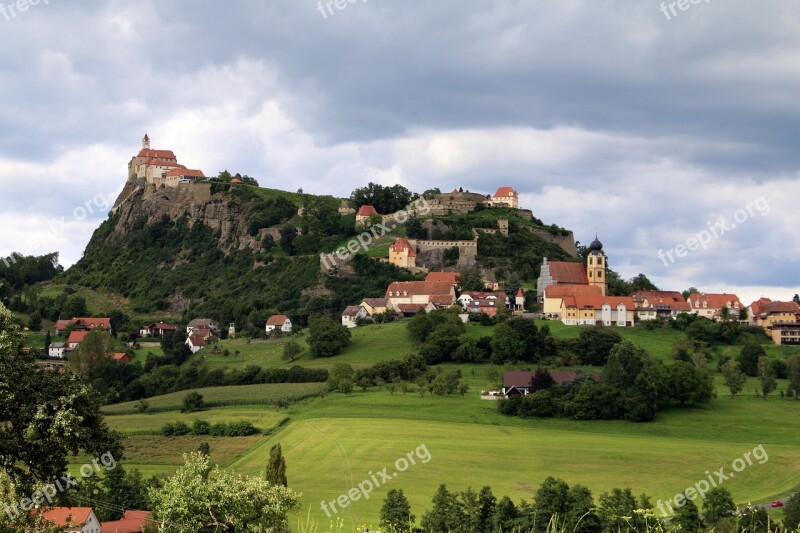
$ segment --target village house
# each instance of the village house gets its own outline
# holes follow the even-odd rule
[[[416,251],[406,238],[398,238],[389,248],[389,263],[401,268],[412,269],[416,266]]]
[[[689,313],[691,309],[689,304],[680,292],[674,291],[653,291],[641,290],[632,295],[638,320],[643,321],[654,320],[658,318],[667,319],[671,319],[682,313]]]
[[[386,298],[364,298],[360,305],[364,308],[368,316],[372,317],[377,314],[382,314],[392,309],[390,301]]]
[[[634,320],[635,306],[631,297],[589,296],[564,296],[562,300],[562,307],[560,313],[560,319],[566,325],[596,325],[625,327],[626,326],[634,326]]]
[[[531,381],[535,373],[531,371],[504,371],[503,376],[503,383],[502,394],[507,397],[512,396],[523,396],[528,394],[531,390]],[[556,385],[560,385],[573,382],[579,377],[578,373],[571,371],[548,371],[553,380]],[[593,373],[590,377],[598,383],[601,379],[602,375],[599,373]]]
[[[460,274],[459,272],[430,272],[426,275],[425,282],[449,283],[453,285],[453,286],[457,286],[459,282],[458,281]]]
[[[185,343],[189,348],[192,354],[194,354],[205,348],[208,344],[207,340],[200,336],[193,335],[189,335],[186,340]]]
[[[120,520],[103,522],[101,525],[100,533],[143,533],[146,524],[152,520],[152,513],[148,511],[134,510],[126,510]]]
[[[771,300],[767,298],[762,298],[750,305],[751,323],[763,329],[776,345],[800,345],[800,305],[793,301],[784,302]]]
[[[361,306],[348,306],[341,315],[341,319],[342,325],[349,328],[353,328],[357,326],[357,320],[360,318],[366,318],[368,315],[366,310]]]
[[[69,351],[76,349],[84,339],[88,332],[89,331],[79,331],[75,330],[70,332],[67,342],[66,350]]]
[[[187,326],[186,330],[188,335],[194,334],[195,330],[201,328],[210,330],[214,336],[219,336],[219,324],[215,320],[208,318],[197,318],[190,321]]]
[[[101,525],[92,508],[88,507],[55,507],[44,512],[42,516],[45,521],[50,522],[63,533],[100,533],[101,529]]]
[[[272,334],[277,330],[285,334],[292,333],[292,323],[288,316],[284,315],[273,315],[268,318],[265,326],[266,334]]]
[[[603,296],[600,287],[589,285],[581,285],[561,284],[547,286],[543,292],[543,301],[542,312],[546,317],[555,318],[560,318],[563,305],[563,298],[567,297],[584,296]]]
[[[51,358],[56,358],[63,359],[65,355],[66,347],[66,343],[56,342],[50,344],[48,348],[48,356]]]
[[[525,305],[525,293],[521,287],[520,287],[517,292],[515,296],[514,307],[514,312],[520,312],[524,311]]]
[[[56,320],[56,332],[59,336],[64,333],[68,326],[74,326],[73,331],[88,331],[100,327],[113,334],[112,324],[109,317],[79,317],[68,320]]]
[[[126,364],[130,364],[131,360],[127,353],[123,352],[119,352],[115,353],[109,354],[109,357],[114,360],[120,363]]]
[[[734,294],[691,293],[687,299],[690,306],[689,312],[711,320],[716,320],[722,318],[722,310],[727,307],[729,315],[732,320],[738,320],[740,310],[745,309],[738,297]]]
[[[162,337],[165,335],[172,334],[176,332],[178,328],[176,325],[169,324],[160,322],[156,322],[147,326],[142,326],[139,331],[140,338],[157,338]]]
[[[412,316],[423,310],[451,307],[455,302],[455,289],[451,283],[416,281],[411,282],[392,282],[386,290],[385,296],[392,308],[405,316]]]

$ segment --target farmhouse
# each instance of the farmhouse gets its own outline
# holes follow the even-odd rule
[[[533,371],[504,371],[503,376],[503,385],[502,394],[507,397],[517,395],[527,395],[531,390],[531,381],[534,375]],[[580,374],[573,371],[553,371],[549,373],[556,385],[573,382],[580,378]],[[590,377],[599,383],[602,376],[600,373],[593,373]]]
[[[44,512],[42,516],[45,521],[53,523],[63,533],[99,533],[101,525],[91,507],[56,507]]]
[[[156,322],[146,326],[142,326],[139,331],[140,337],[147,338],[158,338],[168,334],[172,334],[176,332],[178,328],[174,325],[160,322]]]
[[[202,337],[193,335],[189,335],[186,340],[185,343],[189,348],[192,354],[197,353],[208,345],[207,341]]]
[[[147,522],[151,520],[152,515],[149,511],[131,510],[127,510],[119,520],[115,521],[102,522],[100,533],[142,533]]]
[[[69,325],[74,325],[73,331],[88,331],[100,327],[113,334],[110,318],[106,317],[80,317],[69,320],[57,320],[56,325],[56,331],[60,336]]]
[[[292,323],[288,316],[284,315],[271,315],[266,323],[265,329],[267,334],[270,334],[278,330],[284,333],[292,333]]]
[[[455,289],[450,283],[416,281],[412,282],[392,282],[387,289],[385,296],[393,308],[405,314],[415,314],[425,308],[428,304],[432,304],[436,307],[449,307],[455,303]]]
[[[88,333],[87,331],[72,331],[68,337],[66,350],[73,350],[78,347]]]
[[[366,318],[368,315],[366,310],[361,306],[348,306],[344,311],[341,316],[342,325],[346,327],[351,328],[356,327],[358,318]]]
[[[368,316],[385,313],[392,309],[390,301],[386,298],[364,298],[360,305],[364,308]]]

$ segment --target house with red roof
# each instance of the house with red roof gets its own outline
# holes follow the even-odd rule
[[[502,392],[504,396],[527,395],[531,389],[531,382],[535,373],[531,371],[504,371],[503,376],[503,387]],[[580,377],[579,373],[572,371],[547,371],[553,379],[555,385],[560,385],[576,381]],[[585,376],[599,383],[602,377],[602,373],[595,373]]]
[[[292,322],[288,316],[281,314],[279,315],[273,315],[269,317],[266,323],[265,328],[267,334],[273,334],[276,330],[281,332],[287,334],[292,332]]]
[[[491,198],[490,203],[493,206],[512,207],[510,208],[519,209],[519,197],[517,192],[511,186],[500,186]]]
[[[385,293],[385,297],[392,308],[407,316],[416,314],[430,305],[433,308],[444,308],[452,306],[456,302],[455,289],[452,284],[444,282],[411,281],[413,282],[394,282],[390,284]]]
[[[389,248],[389,263],[401,268],[412,269],[416,267],[416,251],[406,238],[398,238]]]
[[[341,315],[341,319],[342,325],[349,328],[353,328],[357,326],[357,320],[360,318],[366,318],[368,315],[366,309],[361,306],[357,306],[348,306]]]
[[[369,205],[362,205],[359,209],[356,214],[356,225],[363,225],[368,223],[371,217],[380,217],[380,215],[373,206]]]
[[[84,339],[88,332],[89,331],[79,331],[75,330],[70,332],[67,342],[66,350],[69,351],[76,349]]]
[[[119,352],[115,353],[109,354],[109,357],[114,360],[118,362],[126,364],[130,364],[130,358],[127,353],[123,352]]]
[[[119,520],[103,522],[101,525],[100,533],[143,533],[145,525],[152,522],[152,513],[148,511],[134,510],[127,510]],[[156,524],[150,524],[152,529],[156,529]]]
[[[560,320],[567,325],[596,325],[625,327],[634,325],[635,305],[631,297],[614,297],[602,296],[566,296],[562,298],[562,308],[560,312]]]
[[[727,307],[730,318],[734,320],[738,320],[739,311],[745,308],[736,294],[718,293],[691,293],[687,299],[690,306],[689,312],[711,320],[717,320],[721,318],[723,309]]]
[[[188,346],[192,354],[194,354],[207,347],[209,342],[204,338],[200,336],[194,335],[189,335],[184,343]]]
[[[458,284],[459,272],[431,272],[426,275],[425,282],[439,282],[450,283],[455,286],[459,285]]]
[[[515,296],[514,311],[524,311],[525,305],[525,293],[521,286],[517,292]]]
[[[641,290],[632,295],[636,309],[636,313],[638,320],[644,321],[653,320],[657,318],[669,319],[677,317],[680,313],[689,313],[691,309],[689,304],[680,292],[674,291],[655,291]]]
[[[68,320],[57,320],[56,325],[56,331],[59,335],[63,333],[69,325],[73,325],[75,331],[88,331],[97,328],[102,328],[113,334],[112,324],[110,318],[106,317],[78,317]]]
[[[602,292],[601,288],[597,286],[578,284],[574,285],[570,284],[562,284],[558,285],[550,285],[545,288],[543,295],[543,313],[547,316],[558,316],[562,308],[562,301],[564,297],[583,296],[602,296]]]
[[[176,333],[178,328],[176,325],[160,322],[156,322],[149,325],[140,327],[139,333],[140,337],[147,338],[156,338],[171,334]]]
[[[776,345],[800,345],[800,305],[793,301],[773,301],[767,298],[762,298],[750,305],[751,321],[754,325],[761,327]]]
[[[56,507],[48,510],[43,513],[43,519],[58,528],[64,533],[100,533],[101,524],[91,507]]]

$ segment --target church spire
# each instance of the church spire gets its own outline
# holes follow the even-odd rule
[[[146,132],[142,140],[142,149],[150,149],[150,139],[147,133]]]

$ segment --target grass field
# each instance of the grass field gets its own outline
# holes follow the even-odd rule
[[[168,411],[149,414],[136,414],[107,416],[106,421],[111,428],[126,435],[135,435],[158,434],[161,428],[168,423],[180,421],[191,426],[194,420],[203,420],[212,424],[220,422],[247,421],[251,423],[262,432],[272,430],[286,420],[286,416],[259,406],[245,406],[241,407],[225,407],[184,414],[176,411]]]
[[[263,384],[240,386],[214,387],[195,389],[168,394],[147,399],[150,412],[178,411],[181,407],[183,399],[189,392],[198,392],[203,396],[205,404],[209,407],[253,405],[272,405],[279,399],[294,401],[311,396],[317,395],[325,388],[325,384],[315,383],[305,383],[281,384]],[[125,402],[104,407],[103,412],[107,415],[136,414],[136,402]]]

